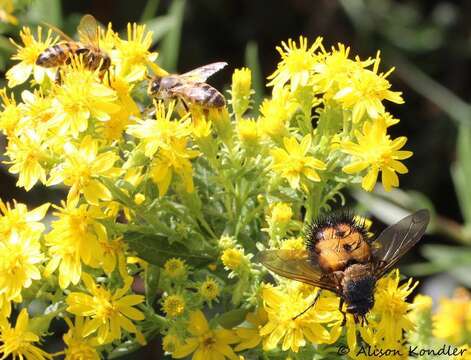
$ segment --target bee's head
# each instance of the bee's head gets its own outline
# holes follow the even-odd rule
[[[156,76],[155,76],[150,79],[149,78],[148,94],[152,96],[152,95],[155,96],[159,92],[161,87],[161,83],[162,77]]]

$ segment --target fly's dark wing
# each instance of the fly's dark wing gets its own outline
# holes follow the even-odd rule
[[[202,66],[190,71],[183,74],[177,75],[183,80],[189,82],[205,82],[209,77],[223,68],[228,65],[226,62],[217,62]]]
[[[376,266],[375,275],[378,279],[392,268],[406,252],[410,250],[421,238],[425,232],[430,219],[429,211],[424,208],[404,218],[397,223],[386,228],[375,241],[379,247],[373,250],[373,257]]]
[[[323,273],[321,269],[309,258],[307,251],[303,250],[266,250],[258,253],[254,259],[255,262],[260,262],[266,267],[277,274],[290,279],[295,280],[325,289],[337,293],[337,288],[335,283],[334,283],[329,275]]]

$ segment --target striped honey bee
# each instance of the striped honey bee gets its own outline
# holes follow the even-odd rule
[[[218,62],[205,65],[183,74],[171,74],[163,76],[155,76],[150,79],[148,90],[149,96],[163,100],[169,100],[174,99],[182,101],[187,111],[189,105],[196,105],[206,109],[216,109],[224,107],[226,103],[224,96],[216,89],[205,82],[209,77],[226,66],[227,62]]]
[[[35,64],[47,68],[61,66],[70,62],[73,55],[82,55],[84,63],[86,68],[93,71],[99,69],[103,73],[107,71],[111,64],[111,60],[107,53],[106,53],[99,48],[99,37],[100,29],[95,18],[88,14],[83,16],[77,29],[79,36],[79,42],[75,41],[54,26],[48,25],[64,39],[64,41],[49,47],[42,52],[38,57]]]
[[[345,317],[342,304],[347,303],[347,312],[352,314],[356,322],[366,323],[366,315],[374,304],[374,294],[377,281],[395,266],[401,257],[415,245],[422,237],[428,225],[430,216],[428,210],[422,209],[406,217],[385,229],[376,239],[369,237],[363,223],[358,222],[349,216],[329,216],[311,225],[307,234],[307,248],[303,250],[264,250],[257,254],[255,261],[261,262],[265,267],[279,275],[330,291],[336,294],[340,297],[339,309]],[[322,291],[318,291],[313,302],[308,308],[298,315],[294,319],[302,315],[314,306]]]

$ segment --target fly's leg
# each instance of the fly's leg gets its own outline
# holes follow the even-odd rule
[[[311,304],[303,311],[299,314],[295,316],[292,320],[294,320],[301,316],[305,313],[315,305],[317,301],[320,296],[322,290],[320,289],[319,289],[315,296],[314,300],[313,300],[312,304]]]
[[[342,326],[344,326],[346,323],[346,314],[343,310],[344,300],[341,296],[339,303],[339,310],[342,314],[343,315],[343,319],[341,325]]]

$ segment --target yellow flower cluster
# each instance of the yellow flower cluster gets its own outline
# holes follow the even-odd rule
[[[344,326],[337,296],[325,292],[313,309],[296,318],[312,301],[318,289],[280,279],[278,286],[264,285],[261,270],[251,259],[262,248],[303,249],[303,211],[308,220],[328,210],[333,199],[346,185],[360,183],[365,190],[372,191],[381,171],[383,186],[388,190],[399,185],[398,175],[408,171],[401,161],[413,154],[402,149],[407,138],[391,139],[386,130],[398,122],[385,109],[383,101],[402,102],[401,94],[390,90],[387,74],[379,73],[379,55],[374,59],[349,59],[349,49],[341,45],[326,52],[320,37],[311,45],[301,36],[299,44],[290,40],[277,49],[282,58],[268,85],[273,87],[272,95],[254,109],[251,71],[246,68],[235,70],[226,107],[212,107],[195,100],[178,98],[158,102],[143,90],[151,77],[169,75],[155,63],[158,54],[152,51],[152,34],[141,25],[129,24],[124,39],[111,26],[99,30],[100,49],[110,58],[110,67],[92,68],[86,54],[75,54],[50,30],[24,28],[20,34],[21,44],[16,43],[15,65],[7,71],[8,89],[1,89],[0,131],[7,137],[6,157],[10,172],[18,175],[17,185],[28,191],[38,183],[65,188],[67,197],[60,205],[54,205],[49,230],[40,222],[45,217],[49,203],[29,211],[24,204],[0,204],[0,348],[6,356],[45,359],[53,357],[36,346],[54,317],[62,318],[70,328],[63,337],[66,347],[60,354],[69,359],[99,359],[104,351],[130,351],[158,333],[163,334],[163,349],[174,358],[238,359],[265,351],[281,356],[306,351],[313,355],[316,347],[346,341],[353,350],[357,345],[357,331],[365,343],[394,348],[403,344],[403,331],[411,330],[410,305],[404,300],[414,287],[410,281],[400,286],[397,272],[377,283],[375,306],[368,316],[369,326],[360,326],[348,315]],[[19,302],[26,306],[36,298],[52,308],[51,312],[30,318],[23,309],[13,327],[12,315]],[[70,51],[66,60],[54,67],[40,66],[36,60],[53,46]],[[202,91],[201,81],[187,85],[194,92]],[[210,308],[216,314],[209,322],[204,312]],[[27,89],[16,95],[17,86],[28,82]],[[43,326],[28,327],[28,322]]]

